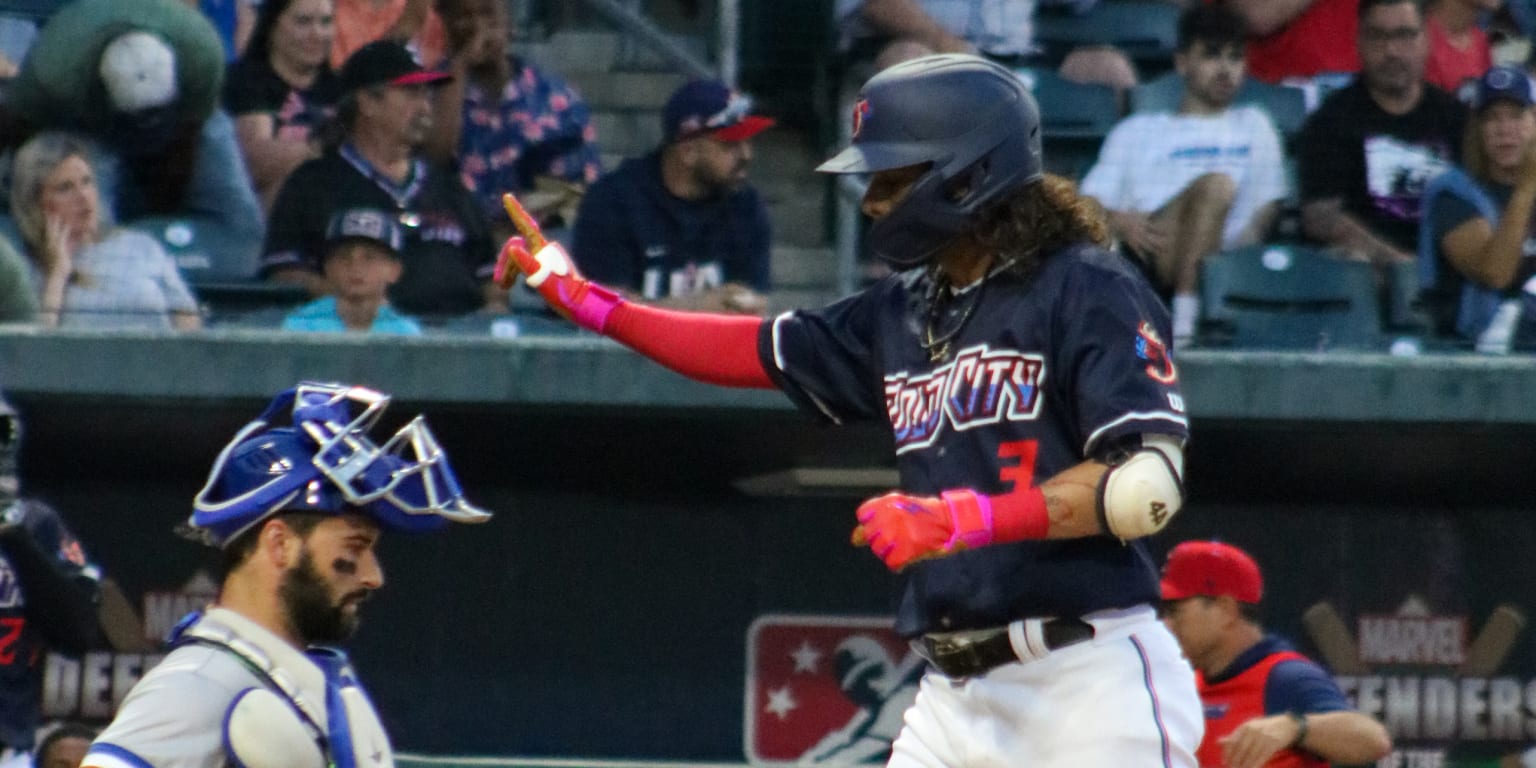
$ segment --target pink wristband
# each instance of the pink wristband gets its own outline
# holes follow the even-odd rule
[[[963,544],[969,548],[984,546],[993,542],[995,538],[993,508],[989,497],[968,489],[957,491],[945,491],[940,496],[948,508],[955,526],[950,538],[945,545],[946,549],[952,548],[957,544]],[[960,523],[974,521],[978,526],[973,528],[962,528]]]
[[[624,302],[623,298],[611,290],[595,283],[587,283],[587,289],[578,301],[574,301],[565,293],[565,286],[563,282],[559,287],[562,301],[571,311],[573,321],[581,327],[601,334],[605,333],[608,319],[616,307]]]

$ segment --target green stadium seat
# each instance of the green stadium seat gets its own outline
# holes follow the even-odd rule
[[[152,216],[139,218],[126,223],[125,227],[141,232],[157,240],[174,259],[186,280],[194,286],[201,283],[225,283],[256,280],[259,243],[234,241],[228,237],[219,237],[220,227],[208,227],[196,216]]]
[[[1222,252],[1202,262],[1200,288],[1202,311],[1199,342],[1202,346],[1229,346],[1243,348],[1306,350],[1347,349],[1381,349],[1384,345],[1381,306],[1374,267],[1367,263],[1333,258],[1310,248],[1294,245],[1262,244]]]
[[[1019,73],[1034,95],[1041,111],[1042,138],[1102,139],[1120,118],[1119,104],[1114,90],[1107,85],[1080,83],[1064,78],[1051,70],[1031,69]]]
[[[1120,118],[1119,103],[1115,90],[1105,85],[1080,83],[1063,78],[1054,71],[1043,69],[1023,69],[1016,72],[1033,92],[1041,112],[1042,139],[1048,171],[1076,180],[1092,165],[1104,137]]]
[[[1039,9],[1035,21],[1036,41],[1054,55],[1061,56],[1078,46],[1104,44],[1115,46],[1137,61],[1167,66],[1176,48],[1178,21],[1181,11],[1178,5],[1160,0],[1105,0],[1084,14],[1049,8]]]

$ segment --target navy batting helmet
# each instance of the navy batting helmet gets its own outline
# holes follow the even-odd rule
[[[306,382],[277,396],[262,415],[244,427],[220,453],[203,488],[197,493],[189,525],[205,542],[221,548],[279,511],[360,512],[387,529],[411,532],[434,530],[451,521],[474,523],[487,520],[491,515],[465,500],[447,457],[419,415],[380,447],[367,435],[391,399],[387,395],[362,387]],[[273,426],[273,422],[287,417],[290,410],[292,426]]]
[[[1041,179],[1043,172],[1039,110],[1029,91],[1014,73],[982,58],[958,53],[925,56],[884,70],[865,83],[855,105],[852,144],[816,169],[828,173],[871,173],[928,163],[932,165],[894,209],[871,226],[868,243],[875,256],[902,269],[919,265],[972,226],[983,209],[1024,184]]]

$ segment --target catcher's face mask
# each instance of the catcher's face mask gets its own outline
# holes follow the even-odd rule
[[[414,532],[438,529],[450,521],[471,523],[487,521],[491,514],[467,502],[445,454],[422,417],[416,417],[380,447],[367,435],[389,403],[389,396],[368,388],[307,382],[278,396],[260,417],[243,428],[218,456],[203,489],[198,493],[189,525],[207,542],[219,548],[277,511],[360,512],[387,529]],[[272,428],[270,424],[291,409],[293,426]]]

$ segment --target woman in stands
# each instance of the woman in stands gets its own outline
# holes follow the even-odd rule
[[[1536,239],[1531,236],[1536,210],[1536,88],[1524,72],[1514,67],[1494,67],[1477,81],[1473,118],[1465,133],[1461,167],[1445,172],[1431,182],[1424,193],[1419,254],[1422,299],[1439,335],[1457,337],[1491,353],[1536,346],[1536,338],[1514,338],[1536,335],[1518,330],[1536,321],[1536,312],[1525,311],[1521,303],[1536,305],[1526,286],[1536,284]]]
[[[12,208],[34,271],[34,281],[40,293],[40,323],[46,326],[131,328],[192,330],[202,325],[197,305],[174,261],[153,237],[109,225],[85,143],[64,133],[44,132],[29,140],[16,154],[13,164]]]
[[[258,195],[268,210],[289,173],[307,159],[320,156],[319,130],[330,117],[339,97],[338,82],[328,60],[334,35],[334,0],[267,0],[260,7],[251,39],[241,58],[228,69],[223,99],[226,110],[234,117],[238,141]]]

